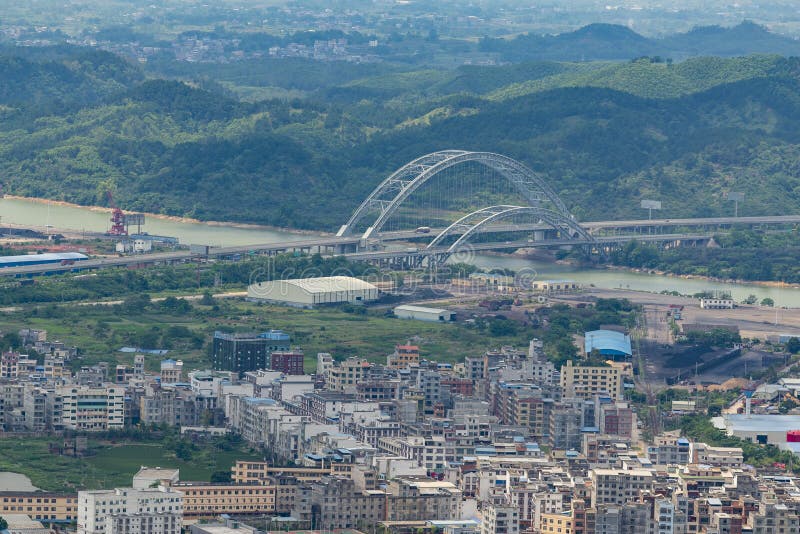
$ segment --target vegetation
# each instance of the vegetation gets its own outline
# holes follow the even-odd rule
[[[594,306],[581,309],[559,304],[541,310],[541,319],[536,317],[535,321],[545,321],[548,327],[539,335],[544,343],[545,352],[554,362],[558,368],[569,360],[578,360],[578,350],[574,341],[573,335],[581,335],[585,332],[599,329],[601,325],[616,324],[631,328],[635,321],[633,305],[626,299],[598,299]],[[588,363],[597,364],[598,357]]]
[[[750,280],[774,280],[789,283],[800,283],[800,268],[795,260],[800,252],[800,239],[796,230],[786,234],[768,234],[757,231],[733,231],[729,236],[719,236],[715,239],[721,247],[691,248],[687,247],[664,250],[652,245],[639,242],[631,242],[611,254],[609,258],[613,264],[636,268],[652,269],[677,274],[688,274],[727,279]],[[766,306],[775,305],[771,298],[761,300],[761,305]],[[755,304],[757,299],[748,299],[748,304]]]
[[[181,480],[209,481],[215,472],[229,470],[236,460],[261,459],[260,455],[233,436],[191,442],[180,437],[174,429],[160,428],[155,432],[144,433],[132,431],[104,436],[91,436],[86,457],[77,457],[62,454],[57,439],[24,437],[0,441],[0,469],[27,475],[34,485],[42,490],[69,492],[78,489],[100,489],[129,486],[133,475],[144,465],[180,469]],[[182,456],[178,453],[184,449],[190,452]]]
[[[684,416],[681,421],[681,428],[687,437],[715,446],[736,447],[742,448],[745,462],[756,467],[770,467],[775,463],[786,464],[795,473],[800,472],[800,466],[796,463],[794,455],[791,451],[782,451],[774,445],[761,445],[732,436],[728,436],[721,430],[714,427],[706,415],[697,414]]]
[[[289,277],[303,278],[329,275],[346,272],[352,276],[377,275],[368,264],[349,262],[343,258],[323,258],[318,255],[304,256],[280,255],[272,257],[255,257],[236,262],[222,262],[205,265],[176,265],[140,270],[108,269],[85,275],[76,276],[71,274],[63,276],[40,278],[32,285],[20,285],[16,282],[7,282],[5,288],[0,291],[0,305],[10,305],[28,303],[62,303],[76,301],[98,301],[129,296],[120,306],[124,311],[140,311],[150,303],[146,294],[160,294],[168,297],[159,303],[158,307],[178,314],[186,310],[186,302],[176,300],[172,294],[192,292],[203,293],[201,304],[211,305],[215,303],[208,290],[212,288],[219,290],[232,287],[240,288],[245,284]]]
[[[797,169],[800,110],[799,60],[767,55],[728,59],[702,58],[670,63],[651,57],[625,63],[528,63],[489,67],[467,66],[452,70],[404,65],[329,65],[302,60],[254,59],[227,65],[159,63],[141,68],[110,54],[65,45],[46,48],[0,48],[0,72],[9,90],[0,91],[0,172],[7,178],[5,192],[91,204],[105,203],[104,192],[111,188],[123,208],[191,217],[334,230],[381,179],[412,158],[438,149],[461,148],[499,152],[517,158],[543,174],[581,220],[641,216],[636,206],[641,198],[660,198],[670,216],[726,214],[731,210],[722,193],[734,188],[747,194],[741,214],[792,213],[800,200]],[[294,99],[239,100],[235,88],[269,87],[298,96]],[[769,278],[790,278],[786,273],[774,273]]]

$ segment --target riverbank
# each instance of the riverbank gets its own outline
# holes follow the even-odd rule
[[[794,284],[778,281],[745,280],[741,279],[728,279],[709,276],[686,274],[681,274],[654,269],[641,269],[615,265],[602,265],[594,268],[616,271],[620,271],[651,275],[670,277],[686,280],[703,280],[721,284],[754,285],[764,287],[783,289],[800,289],[800,284]],[[582,268],[592,268],[588,266],[579,266]]]
[[[127,210],[122,211],[127,214],[134,213],[143,213],[146,219],[150,218],[182,224],[199,224],[213,227],[242,229],[258,231],[279,232],[301,235],[332,235],[332,232],[320,232],[309,230],[243,223],[216,221],[206,221],[194,218],[146,212],[138,212]],[[4,199],[16,200],[51,206],[56,206],[86,210],[97,213],[111,213],[113,209],[109,207],[90,205],[82,205],[65,201],[35,197],[28,197],[13,195],[4,195]],[[76,230],[72,228],[64,228],[61,230]],[[61,229],[57,227],[52,228],[56,231]]]
[[[707,281],[720,284],[751,285],[780,289],[800,289],[800,284],[792,284],[779,281],[757,280],[730,279],[708,276],[676,273],[655,269],[643,269],[610,264],[590,264],[567,259],[557,260],[550,254],[543,254],[538,251],[534,253],[514,253],[504,255],[512,257],[520,257],[530,261],[541,261],[550,258],[554,263],[582,270],[615,271],[674,278],[684,280],[692,280]],[[501,256],[505,253],[496,253],[490,255]]]

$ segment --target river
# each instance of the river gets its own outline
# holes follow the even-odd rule
[[[676,291],[682,294],[692,294],[709,290],[726,291],[739,301],[754,293],[759,300],[767,297],[772,298],[777,306],[800,308],[800,289],[774,287],[755,284],[718,282],[701,279],[691,279],[618,270],[605,270],[578,268],[568,265],[526,259],[521,257],[481,255],[471,261],[483,268],[506,268],[514,270],[527,269],[534,271],[539,279],[569,279],[607,289],[621,288],[651,292]],[[178,237],[183,244],[207,244],[217,246],[229,246],[246,245],[304,239],[302,234],[257,227],[221,224],[213,224],[148,217],[143,229],[151,234]],[[54,228],[103,232],[109,228],[109,213],[88,208],[48,204],[29,200],[0,198],[0,215],[2,222],[43,228],[51,224]]]
[[[169,218],[147,217],[142,231],[154,235],[177,237],[182,244],[204,244],[221,247],[268,243],[304,239],[304,234],[279,231],[262,227],[212,224],[168,219]],[[49,225],[56,229],[95,232],[106,232],[110,226],[110,212],[90,208],[52,204],[22,199],[2,198],[0,202],[0,223],[15,224],[36,227],[44,230]]]

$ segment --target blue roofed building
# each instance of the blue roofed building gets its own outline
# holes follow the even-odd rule
[[[628,357],[632,355],[631,341],[629,336],[623,333],[610,330],[596,330],[587,332],[584,335],[585,352],[587,355],[596,350],[599,354],[613,358]]]
[[[64,253],[54,253],[32,254],[12,256],[0,256],[0,268],[40,265],[53,264],[71,264],[77,261],[82,261],[90,259],[86,255],[74,252],[68,252]]]

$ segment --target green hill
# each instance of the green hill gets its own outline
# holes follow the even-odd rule
[[[545,176],[581,220],[641,216],[638,200],[652,196],[661,199],[669,216],[704,216],[729,212],[721,194],[732,189],[746,192],[745,213],[797,213],[800,196],[800,60],[768,56],[733,58],[699,58],[672,64],[651,59],[614,63],[536,63],[419,72],[376,66],[343,66],[341,72],[310,68],[308,81],[297,72],[289,83],[305,92],[302,99],[240,103],[209,80],[186,83],[148,75],[112,55],[66,47],[48,50],[0,50],[0,70],[16,90],[0,89],[0,172],[7,192],[91,204],[103,202],[103,190],[113,183],[116,199],[124,208],[211,219],[334,230],[379,181],[402,164],[430,151],[451,148],[497,151],[521,160]]]

